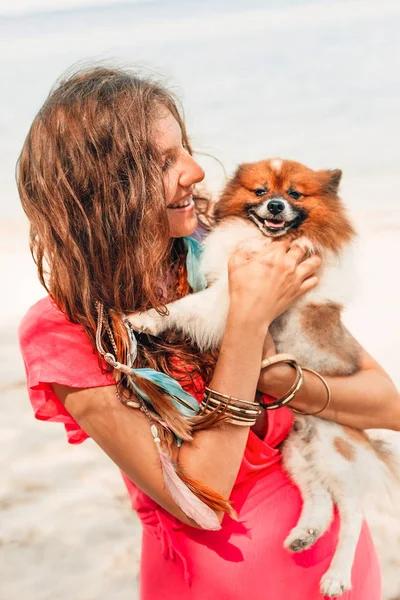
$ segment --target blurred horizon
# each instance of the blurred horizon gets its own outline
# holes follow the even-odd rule
[[[124,5],[135,3],[166,2],[169,0],[61,0],[55,5],[53,0],[18,0],[10,4],[9,0],[0,0],[0,18],[5,17],[11,17],[15,18],[42,15],[46,13],[51,14],[65,12],[70,12],[79,10],[92,9],[114,5]]]
[[[398,112],[400,84],[395,76],[399,55],[400,2],[389,0],[340,0],[328,4],[322,0],[248,1],[244,7],[242,1],[197,0],[86,0],[77,7],[64,1],[41,13],[31,12],[47,5],[47,0],[21,0],[9,7],[9,11],[26,10],[19,17],[0,16],[0,65],[4,93],[0,97],[0,186],[2,191],[0,224],[20,224],[22,215],[14,179],[15,163],[32,120],[55,82],[72,65],[103,62],[108,64],[133,65],[161,74],[182,100],[195,148],[216,155],[230,173],[239,162],[275,156],[296,159],[313,168],[342,168],[345,199],[357,212],[383,214],[376,207],[376,194],[384,194],[387,211],[397,212],[398,206],[393,189],[399,185],[397,164],[400,153],[400,130]],[[208,161],[205,168],[213,180],[216,167]],[[1,0],[0,13],[7,4]]]

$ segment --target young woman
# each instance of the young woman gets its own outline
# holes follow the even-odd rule
[[[78,72],[58,83],[33,122],[20,156],[18,182],[22,204],[31,224],[31,246],[40,278],[49,295],[30,308],[20,327],[21,347],[25,363],[30,397],[37,419],[64,422],[70,443],[80,443],[90,435],[120,468],[143,525],[140,583],[142,600],[164,599],[291,600],[320,598],[319,581],[329,565],[337,541],[338,521],[336,516],[329,531],[310,549],[294,555],[283,549],[283,541],[300,516],[300,494],[281,468],[279,445],[291,429],[292,414],[289,408],[260,413],[252,427],[228,423],[194,429],[181,447],[164,430],[165,438],[186,482],[194,481],[193,491],[204,499],[206,487],[217,497],[229,498],[238,515],[237,521],[224,513],[224,505],[210,503],[221,526],[216,532],[203,529],[182,511],[168,492],[146,412],[125,405],[129,398],[135,407],[144,385],[152,407],[157,406],[170,424],[183,423],[182,416],[159,387],[135,376],[136,388],[117,366],[127,364],[128,333],[123,320],[127,314],[163,305],[192,291],[188,282],[186,238],[194,233],[206,204],[195,196],[195,185],[203,179],[203,171],[193,158],[184,123],[170,94],[162,86],[125,71],[99,68]],[[276,242],[260,250],[239,249],[229,263],[230,305],[226,330],[218,356],[200,356],[188,342],[172,334],[166,340],[140,334],[134,368],[148,367],[173,377],[201,403],[205,384],[220,393],[249,402],[258,401],[261,392],[279,398],[293,385],[293,370],[278,364],[260,373],[261,359],[276,353],[268,332],[269,324],[298,297],[317,284],[318,257],[305,259],[299,249],[290,249],[285,242]],[[400,401],[386,372],[363,350],[361,371],[352,377],[327,379],[332,391],[332,403],[322,416],[356,428],[376,427],[398,429],[400,425]],[[344,600],[377,600],[381,597],[379,567],[367,525],[363,526],[353,569],[353,589],[342,596]],[[293,407],[313,413],[324,401],[319,380],[306,373],[304,385],[293,401]],[[107,364],[98,354],[99,348],[114,356]],[[99,307],[104,309],[104,319],[99,318]]]

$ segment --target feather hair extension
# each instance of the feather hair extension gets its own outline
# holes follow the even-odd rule
[[[175,435],[178,448],[184,440],[192,441],[190,418],[194,418],[200,410],[196,399],[185,391],[178,382],[166,375],[151,369],[132,369],[132,361],[136,358],[137,344],[133,331],[129,328],[128,333],[130,341],[127,364],[123,364],[115,360],[118,352],[113,333],[108,321],[104,319],[104,305],[96,301],[97,317],[96,344],[98,352],[110,366],[124,374],[138,395],[137,399],[124,398],[116,389],[117,399],[128,407],[141,410],[149,420],[151,430],[160,460],[165,485],[172,498],[184,513],[204,529],[216,531],[222,529],[214,509],[225,512],[234,519],[238,518],[228,500],[204,486],[199,487],[199,483],[186,476],[175,466],[168,453],[164,451],[161,445],[161,436],[167,445],[171,444],[172,439]],[[105,351],[102,342],[102,327],[105,326],[115,355]],[[175,404],[182,416],[171,419],[165,405],[166,400]],[[161,433],[154,421],[162,427]]]
[[[158,430],[156,425],[152,424],[150,429],[158,452],[163,473],[165,485],[173,500],[186,515],[193,520],[204,529],[216,531],[221,529],[221,525],[215,512],[203,502],[189,489],[179,477],[169,456],[162,449]]]

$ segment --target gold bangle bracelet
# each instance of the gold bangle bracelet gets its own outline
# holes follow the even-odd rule
[[[295,381],[293,385],[287,393],[283,396],[277,400],[273,402],[269,402],[268,404],[264,402],[260,402],[260,405],[267,410],[275,410],[278,408],[282,408],[282,406],[285,406],[291,402],[303,384],[304,379],[303,375],[303,371],[300,365],[296,365],[297,376]]]
[[[242,405],[238,403],[234,402],[227,402],[214,397],[212,395],[208,395],[205,399],[204,405],[209,405],[213,406],[226,405],[233,410],[238,411],[249,414],[259,414],[260,410],[259,402],[253,406],[249,407],[248,405]]]
[[[246,404],[252,406],[259,406],[258,402],[254,402],[248,401],[231,396],[222,393],[211,389],[212,388],[206,387],[205,388],[205,396],[213,396],[217,396],[222,398],[231,402],[231,401],[236,402],[242,404]]]
[[[246,426],[251,427],[254,425],[255,425],[256,421],[251,422],[239,421],[232,418],[233,419],[229,419],[226,421],[230,424],[242,426]]]
[[[297,360],[296,359],[293,355],[285,353],[280,353],[267,358],[263,359],[261,363],[261,370],[262,370],[271,366],[275,364],[277,364],[281,362],[289,363],[293,363],[297,364]]]
[[[200,405],[200,412],[204,415],[209,415],[213,413],[217,413],[224,414],[226,422],[237,425],[249,426],[250,427],[254,425],[261,410],[259,403],[246,401],[217,392],[207,387],[204,396],[204,400]]]
[[[301,415],[309,416],[313,416],[317,415],[321,413],[327,409],[331,402],[331,391],[328,384],[322,375],[314,370],[306,367],[302,367],[303,370],[310,372],[316,375],[322,382],[327,392],[327,397],[325,405],[320,409],[315,412],[311,413],[307,413],[293,407],[291,407],[294,412]]]
[[[296,370],[296,379],[294,383],[284,396],[270,403],[259,403],[265,410],[274,410],[282,407],[290,403],[298,392],[302,385],[304,380],[302,368],[298,365],[296,361],[291,358],[280,359],[279,363],[280,362],[285,362],[289,364]]]
[[[231,424],[247,426],[252,427],[256,422],[256,417],[246,418],[242,416],[237,414],[233,414],[228,411],[218,411],[218,408],[213,410],[208,410],[200,411],[200,414],[206,416],[220,412],[223,412],[224,416],[224,421]]]

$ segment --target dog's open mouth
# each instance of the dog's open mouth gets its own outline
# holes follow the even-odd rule
[[[249,216],[264,234],[266,233],[270,235],[273,234],[282,234],[286,232],[293,224],[296,219],[293,221],[286,221],[279,219],[262,218],[257,215],[254,211],[250,211]]]

